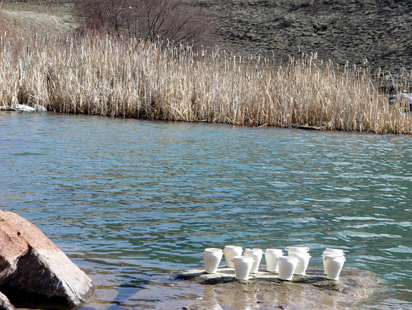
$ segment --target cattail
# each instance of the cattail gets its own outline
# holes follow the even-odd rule
[[[347,65],[340,67],[329,61],[325,62],[318,60],[316,54],[304,55],[297,59],[291,58],[288,63],[277,66],[275,56],[271,59],[265,59],[260,56],[245,58],[233,56],[216,48],[210,54],[204,50],[197,54],[189,47],[175,47],[169,42],[146,42],[135,40],[125,40],[108,36],[86,35],[82,37],[73,35],[36,35],[23,37],[3,32],[0,36],[0,106],[12,106],[18,103],[31,105],[39,104],[55,112],[90,114],[117,117],[177,121],[202,121],[237,125],[289,127],[295,125],[305,125],[323,127],[327,130],[339,130],[380,133],[412,134],[412,123],[408,107],[398,101],[390,105],[386,93],[381,91],[386,81],[376,78],[373,83],[367,68],[358,68]],[[404,71],[401,77],[395,84],[395,77],[389,77],[398,92],[410,88],[411,74]]]

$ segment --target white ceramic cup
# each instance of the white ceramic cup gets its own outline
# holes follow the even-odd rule
[[[263,253],[262,249],[257,248],[254,248],[250,249],[246,249],[244,253],[245,256],[250,256],[253,258],[254,262],[252,266],[251,273],[258,273],[258,270]]]
[[[302,253],[308,253],[309,251],[309,247],[300,247],[292,246],[288,246],[284,249],[289,252],[288,253],[289,257],[291,254],[291,253],[295,252]]]
[[[265,253],[265,257],[267,269],[267,271],[272,272],[278,272],[278,258],[283,255],[282,249],[266,249]]]
[[[326,269],[327,269],[325,261],[325,255],[329,255],[344,256],[345,254],[342,249],[328,248],[326,248],[324,252],[323,250],[322,258],[324,270],[324,274],[327,274]]]
[[[326,267],[327,271],[327,278],[331,280],[338,280],[339,278],[340,273],[346,260],[346,258],[342,255],[340,256],[326,255],[325,258]]]
[[[216,273],[217,269],[219,265],[223,255],[223,251],[221,249],[215,248],[206,248],[203,253],[203,256],[205,264],[205,272],[208,273],[212,273],[210,274]]]
[[[233,262],[231,261],[233,257],[237,256],[241,256],[243,251],[242,247],[233,245],[226,245],[224,249],[224,255],[227,268],[228,267],[229,267],[233,268],[234,266]]]
[[[232,261],[234,265],[235,274],[235,278],[239,280],[248,280],[248,277],[252,268],[254,261],[253,257],[249,256],[236,256],[232,258]]]
[[[306,270],[309,264],[309,261],[311,257],[309,253],[305,253],[293,252],[292,254],[291,252],[291,257],[295,257],[298,259],[298,263],[294,272],[294,274],[299,275],[304,275],[306,274]]]
[[[291,281],[297,265],[299,260],[295,257],[287,256],[282,256],[278,258],[279,270],[279,279]]]

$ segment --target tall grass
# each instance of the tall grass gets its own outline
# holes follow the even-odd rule
[[[219,50],[195,53],[185,46],[174,47],[167,43],[153,42],[125,41],[107,36],[87,35],[80,37],[73,35],[15,35],[3,31],[0,35],[0,105],[11,106],[16,104],[41,105],[54,112],[92,114],[105,116],[193,122],[200,121],[240,125],[289,127],[296,125],[322,126],[326,129],[379,133],[412,134],[412,123],[410,115],[401,104],[389,105],[388,98],[379,92],[376,81],[372,82],[368,70],[347,66],[338,69],[332,62],[320,62],[315,55],[303,56],[299,59],[292,59],[287,63],[279,64],[275,59],[263,59],[258,56],[243,59]]]

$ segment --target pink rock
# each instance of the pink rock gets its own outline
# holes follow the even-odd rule
[[[72,307],[91,300],[94,292],[92,280],[82,271],[35,226],[15,213],[0,209],[0,289],[16,307],[30,306],[38,307],[63,306]]]

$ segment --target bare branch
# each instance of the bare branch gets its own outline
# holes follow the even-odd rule
[[[189,7],[183,0],[76,0],[75,5],[75,9],[82,22],[83,27],[87,28],[98,29],[114,33],[119,36],[122,35],[141,39],[154,41],[159,37],[165,40],[167,39],[176,44],[194,42],[195,47],[217,44],[218,38],[207,16],[202,10]]]

